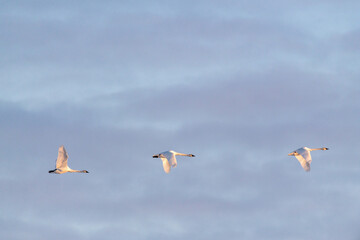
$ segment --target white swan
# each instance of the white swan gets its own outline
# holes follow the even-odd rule
[[[175,167],[177,166],[176,155],[182,156],[195,157],[195,155],[191,154],[189,154],[179,153],[172,150],[168,150],[170,151],[166,151],[159,154],[153,155],[153,158],[161,158],[163,165],[164,171],[167,173],[169,173],[171,169],[171,167]]]
[[[88,171],[84,170],[74,170],[68,167],[67,161],[68,159],[68,155],[64,147],[65,146],[60,146],[58,152],[58,156],[56,162],[56,167],[54,170],[50,170],[49,173],[64,174],[62,173],[71,172],[75,172],[88,173]]]
[[[295,156],[298,160],[305,171],[310,171],[310,163],[312,162],[312,158],[311,157],[310,152],[316,150],[328,150],[328,148],[313,148],[313,149],[305,147],[302,147],[288,154],[288,156]]]

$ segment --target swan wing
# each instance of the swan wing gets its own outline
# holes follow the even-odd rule
[[[311,155],[309,151],[307,151],[301,154],[306,161],[307,162],[310,164],[312,161]]]
[[[178,166],[177,165],[176,155],[177,153],[171,150],[170,151],[162,152],[161,155],[165,157],[168,161],[170,165],[170,166],[174,167]]]
[[[309,151],[305,149],[298,149],[297,151],[298,155],[297,153],[295,156],[298,160],[304,169],[306,171],[310,171],[310,164],[312,160],[311,158],[310,151]]]
[[[163,168],[166,173],[169,173],[171,169],[171,165],[169,163],[168,159],[163,157],[161,157],[161,159],[163,163]]]
[[[297,158],[301,165],[304,169],[306,171],[310,171],[310,164],[304,159],[302,155],[296,155],[295,157]]]
[[[56,161],[56,168],[59,169],[67,168],[68,167],[67,163],[68,159],[68,155],[64,147],[65,146],[60,146],[62,147],[59,147],[57,160]]]
[[[171,166],[174,167],[178,166],[177,165],[177,162],[175,154],[170,154],[172,155],[168,158]]]

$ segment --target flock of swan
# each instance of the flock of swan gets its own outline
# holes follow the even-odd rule
[[[88,173],[88,170],[75,170],[71,169],[68,165],[68,155],[64,147],[65,146],[60,146],[58,150],[58,156],[56,162],[55,169],[48,172],[50,173],[61,174],[69,172]],[[157,154],[153,155],[153,158],[160,158],[163,164],[163,168],[166,173],[170,173],[171,167],[176,167],[177,163],[176,156],[181,156],[194,157],[196,155],[190,154],[179,153],[171,150]],[[310,171],[310,165],[312,161],[310,152],[317,150],[327,150],[329,149],[324,147],[322,148],[314,148],[302,147],[288,154],[290,156],[295,156],[305,171]]]

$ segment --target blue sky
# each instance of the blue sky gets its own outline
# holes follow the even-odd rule
[[[0,239],[13,239],[149,239],[359,239],[360,192],[359,155],[356,150],[359,145],[360,59],[360,3],[356,1],[259,1],[94,1],[0,1],[0,160],[2,164],[0,171]],[[69,154],[69,166],[75,169],[88,169],[89,174],[51,175],[46,171],[53,169],[59,145],[64,145]],[[196,158],[178,158],[178,166],[167,175],[163,172],[161,161],[150,157],[154,154],[170,149],[195,154]],[[304,172],[296,159],[286,154],[302,146],[313,147],[329,147],[330,151],[314,152],[311,173]]]

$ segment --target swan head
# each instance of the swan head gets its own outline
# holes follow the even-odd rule
[[[189,157],[195,157],[195,155],[191,154],[189,154]]]
[[[154,157],[152,158],[164,158],[166,157],[162,154],[157,154],[152,156]]]
[[[86,173],[90,173],[86,170],[82,170],[81,172]]]
[[[329,148],[325,148],[324,146],[323,150],[329,150]]]

